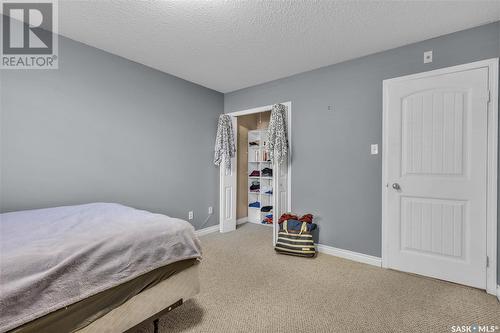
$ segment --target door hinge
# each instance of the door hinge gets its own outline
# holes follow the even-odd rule
[[[486,266],[488,269],[489,265],[489,256],[487,256],[486,259]]]

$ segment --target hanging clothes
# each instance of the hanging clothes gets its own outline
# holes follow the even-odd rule
[[[232,121],[231,116],[223,114],[219,117],[216,140],[215,145],[214,164],[219,166],[222,162],[226,169],[231,169],[231,160],[235,155],[236,150],[235,147],[234,137],[232,125]]]
[[[287,110],[285,105],[279,104],[274,104],[271,111],[270,121],[268,129],[268,139],[265,145],[266,148],[269,152],[271,161],[276,160],[280,164],[287,160],[288,156],[289,148],[287,128],[286,118],[287,116]]]

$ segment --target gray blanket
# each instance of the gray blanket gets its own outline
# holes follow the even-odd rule
[[[56,310],[132,279],[140,275],[173,262],[201,256],[200,244],[192,226],[186,221],[135,209],[116,204],[95,203],[85,205],[61,207],[0,214],[0,332],[4,332]]]

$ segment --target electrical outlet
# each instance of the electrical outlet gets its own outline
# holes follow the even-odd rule
[[[213,208],[214,207],[210,206],[208,208],[208,214],[213,214]]]
[[[424,52],[424,63],[431,63],[433,60],[433,51],[432,50]]]
[[[378,144],[372,144],[371,147],[371,154],[373,155],[377,155],[378,153]]]
[[[193,211],[189,211],[188,215],[188,219],[191,220],[193,219],[194,215]]]

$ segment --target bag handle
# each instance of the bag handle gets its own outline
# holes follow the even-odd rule
[[[305,222],[303,222],[300,230],[299,234],[300,236],[303,232],[307,232],[307,223]]]

